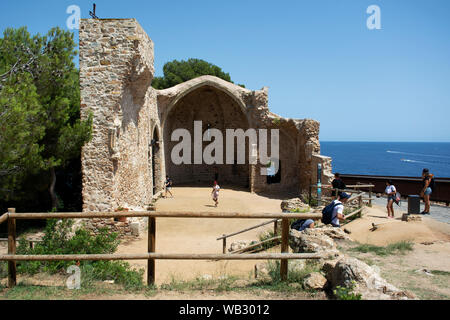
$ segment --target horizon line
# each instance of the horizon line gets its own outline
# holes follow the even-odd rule
[[[367,140],[323,140],[319,139],[319,142],[364,142],[383,143],[450,143],[450,141],[393,141]]]

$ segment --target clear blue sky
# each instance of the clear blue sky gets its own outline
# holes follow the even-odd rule
[[[233,81],[254,90],[269,86],[269,104],[272,111],[286,117],[315,119],[321,122],[320,140],[347,141],[450,141],[450,0],[322,0],[294,1],[237,0],[219,1],[209,0],[171,1],[131,0],[125,1],[97,0],[97,15],[101,18],[136,18],[155,43],[155,60],[156,76],[162,75],[163,64],[174,59],[200,58],[216,64],[231,75]],[[27,26],[31,33],[45,33],[53,26],[66,27],[67,7],[73,4],[81,7],[83,18],[87,18],[94,1],[61,0],[35,1],[0,1],[0,32],[7,27]],[[381,8],[381,30],[370,30],[366,27],[367,7],[374,4]]]

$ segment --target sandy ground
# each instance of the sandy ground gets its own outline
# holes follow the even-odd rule
[[[189,219],[167,218],[159,218],[157,222],[157,228],[156,251],[168,253],[222,253],[222,242],[215,239],[223,234],[229,234],[268,220],[252,219],[203,219],[197,218]],[[395,219],[389,220],[383,207],[375,205],[371,208],[366,207],[364,216],[349,223],[344,227],[351,232],[350,236],[354,241],[379,245],[385,245],[403,240],[412,241],[418,244],[425,243],[450,242],[450,225],[426,217],[420,222],[401,222],[402,211],[397,210]],[[162,199],[157,202],[157,210],[186,211],[257,212],[281,212],[280,205],[281,199],[271,199],[247,192],[228,189],[222,189],[220,197],[220,203],[218,208],[213,208],[209,188],[173,188],[175,198]],[[253,274],[254,266],[261,261],[254,260],[246,261],[208,261],[156,260],[156,284],[171,282],[172,278],[178,280],[188,280],[207,275],[217,278],[224,275],[232,275],[248,278]],[[138,253],[147,251],[147,238],[145,233],[139,240],[121,245],[119,249],[120,253]],[[243,240],[249,241],[258,239],[258,234],[266,230],[271,230],[271,225],[231,237],[227,242],[228,248],[232,241]],[[435,263],[444,265],[435,268],[445,270],[449,267],[450,259],[450,247],[445,245],[439,250],[443,259],[434,259]],[[130,263],[141,268],[146,268],[146,261],[130,261]],[[370,231],[373,223],[379,224],[379,228],[375,232]],[[431,257],[415,257],[419,259],[425,258],[428,262]]]
[[[368,243],[376,245],[385,245],[400,241],[412,241],[416,243],[420,243],[442,241],[450,241],[450,225],[437,221],[425,216],[421,216],[423,221],[411,222],[405,222],[401,221],[402,214],[407,211],[395,210],[395,219],[388,219],[386,209],[380,206],[375,205],[371,208],[366,207],[364,216],[360,219],[355,220],[345,226],[351,233],[350,237],[354,240],[363,243]],[[379,226],[376,231],[370,231],[373,222]]]
[[[269,220],[261,219],[233,219],[177,218],[156,218],[156,251],[167,253],[222,253],[222,240],[215,240],[224,234],[229,234]],[[187,188],[173,188],[174,198],[162,199],[157,202],[156,210],[167,211],[208,211],[254,213],[263,212],[272,213],[281,212],[280,205],[282,199],[271,199],[247,192],[228,189],[220,190],[219,208],[215,208],[210,195],[211,191],[209,188]],[[207,275],[217,278],[226,275],[243,276],[247,278],[252,275],[255,264],[262,262],[257,260],[239,261],[212,261],[156,260],[156,284],[167,283],[173,278],[177,280],[188,280]],[[141,253],[147,251],[147,237],[144,233],[140,239],[120,246],[118,252],[123,253]],[[232,242],[240,240],[256,240],[261,232],[272,229],[274,225],[260,228],[229,238],[227,242],[228,249]],[[146,267],[147,261],[130,261],[130,263],[141,268]]]
[[[347,253],[362,259],[370,264],[379,266],[383,277],[398,287],[411,290],[419,294],[423,292],[423,298],[449,299],[450,295],[449,275],[430,276],[416,271],[423,269],[450,272],[450,224],[440,222],[425,216],[418,222],[401,222],[402,211],[396,210],[396,219],[387,219],[386,208],[375,205],[371,208],[365,207],[363,217],[346,224],[345,228],[351,232],[350,237],[356,242],[383,245],[404,240],[415,242],[413,251],[401,256],[380,257],[370,253],[365,254],[349,251]],[[157,218],[156,251],[167,253],[222,253],[222,241],[215,240],[222,235],[232,233],[265,221],[261,219],[245,219]],[[265,197],[244,191],[225,189],[221,191],[219,208],[214,208],[209,188],[186,188],[173,188],[174,198],[162,199],[157,202],[157,210],[172,211],[185,211],[254,212],[280,212],[281,197]],[[207,275],[215,279],[225,275],[248,279],[253,277],[254,266],[262,261],[257,260],[247,261],[210,261],[156,260],[156,284],[170,283],[172,279],[177,280],[189,280]],[[201,299],[273,299],[309,299],[303,292],[288,297],[272,292],[233,292],[225,293],[196,291],[191,293],[175,292],[162,292],[150,297],[131,294],[120,294],[116,296],[106,297],[94,295],[82,299]],[[147,251],[147,237],[145,231],[138,240],[120,244],[118,253],[141,253]],[[66,277],[55,279],[42,275],[31,277],[22,276],[18,279],[42,285],[60,285]],[[256,240],[261,232],[272,229],[274,225],[270,225],[235,236],[228,240],[228,247],[234,240]],[[147,261],[129,261],[133,266],[146,269]],[[379,225],[376,231],[370,231],[373,222]],[[1,251],[6,251],[6,246],[2,245]],[[356,244],[349,242],[350,247]]]

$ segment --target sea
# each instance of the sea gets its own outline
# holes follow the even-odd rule
[[[403,176],[416,177],[421,176],[423,168],[428,168],[432,174],[440,178],[450,178],[450,142],[443,142],[439,143],[429,142],[341,142],[321,141],[321,155],[332,157],[332,161],[333,173],[371,175]]]

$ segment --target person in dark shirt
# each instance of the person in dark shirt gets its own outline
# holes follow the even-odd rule
[[[430,197],[433,191],[435,182],[434,181],[434,175],[429,173],[429,169],[425,168],[422,173],[422,177],[423,187],[421,191],[421,197],[423,197],[425,203],[425,207],[423,212],[420,213],[424,214],[430,214]]]
[[[332,185],[333,189],[332,192],[332,196],[336,197],[336,190],[334,189],[345,189],[346,187],[345,183],[342,180],[339,173],[335,173],[334,177],[336,178],[332,181]]]
[[[168,175],[166,176],[165,187],[165,193],[164,198],[167,198],[167,193],[169,193],[173,199],[173,195],[171,191],[172,185],[172,181]]]

